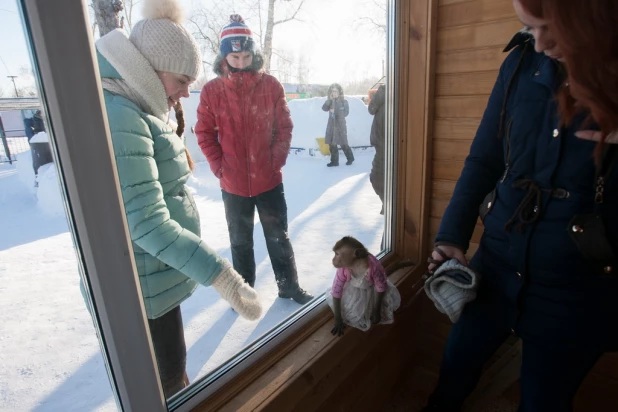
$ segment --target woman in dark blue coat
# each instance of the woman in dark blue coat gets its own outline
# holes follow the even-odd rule
[[[595,129],[593,124],[583,123],[588,114],[575,115],[567,125],[561,117],[556,96],[568,84],[561,51],[547,22],[524,9],[518,0],[513,0],[516,13],[527,28],[515,36],[504,51],[512,51],[503,63],[482,120],[435,241],[434,261],[441,261],[446,256],[467,264],[464,255],[479,215],[484,221],[485,230],[477,252],[468,264],[483,276],[477,299],[467,305],[449,336],[443,358],[438,386],[430,398],[426,411],[458,411],[477,383],[483,366],[508,336],[514,334],[522,339],[523,356],[520,381],[521,393],[520,411],[571,411],[573,398],[581,382],[604,352],[618,350],[618,328],[610,327],[618,317],[618,266],[614,266],[618,225],[618,170],[607,161],[600,165],[595,163],[595,142],[578,138],[575,133],[584,128]],[[585,217],[598,212],[613,254],[595,259],[594,255],[607,244],[586,248],[600,236],[580,240],[595,224]]]

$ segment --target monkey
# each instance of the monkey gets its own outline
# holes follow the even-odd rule
[[[332,286],[326,295],[326,300],[334,313],[335,323],[331,333],[338,336],[342,336],[346,325],[352,326],[365,331],[369,329],[372,324],[388,324],[393,322],[393,312],[399,307],[401,299],[398,290],[388,279],[385,270],[379,261],[365,247],[361,242],[350,236],[345,236],[337,242],[333,248],[334,256],[331,263],[337,270]]]

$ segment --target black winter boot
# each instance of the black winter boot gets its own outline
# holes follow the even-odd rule
[[[292,299],[296,302],[302,305],[306,304],[314,298],[311,294],[299,287],[299,288],[290,292],[279,292],[279,297],[285,299]]]
[[[342,146],[342,148],[347,160],[346,165],[351,165],[355,159],[351,148],[347,145]]]

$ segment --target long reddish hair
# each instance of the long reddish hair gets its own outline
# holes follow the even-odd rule
[[[524,9],[535,16],[548,20],[565,62],[568,75],[568,82],[561,90],[558,95],[563,122],[567,124],[572,120],[574,114],[583,109],[588,110],[602,131],[602,138],[595,150],[595,159],[598,165],[601,159],[606,138],[609,133],[618,130],[618,0],[519,0]]]

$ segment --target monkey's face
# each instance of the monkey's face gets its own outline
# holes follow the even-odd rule
[[[338,249],[334,252],[335,254],[332,260],[333,266],[336,268],[347,268],[351,267],[355,260],[354,251],[352,248],[347,247],[343,247]]]

